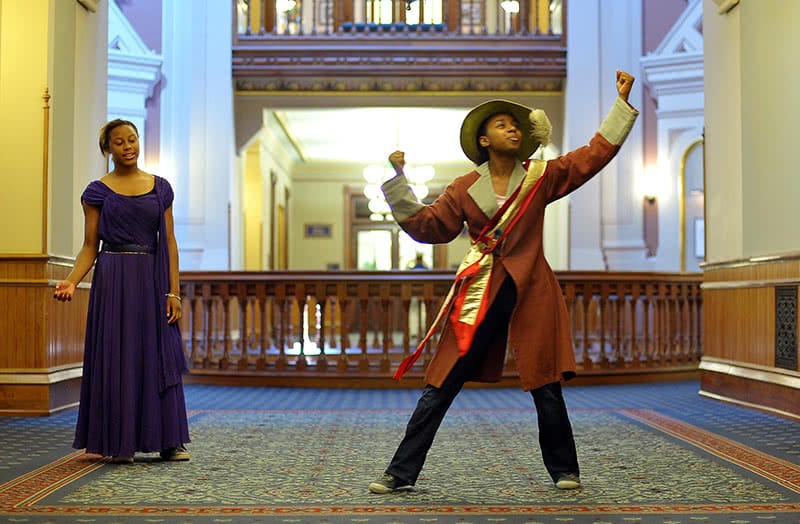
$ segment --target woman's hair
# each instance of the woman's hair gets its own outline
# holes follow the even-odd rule
[[[127,125],[133,128],[137,136],[139,135],[138,130],[135,124],[127,120],[115,119],[106,123],[100,128],[99,137],[99,145],[101,152],[104,156],[109,152],[109,148],[110,134],[112,130],[120,126]]]

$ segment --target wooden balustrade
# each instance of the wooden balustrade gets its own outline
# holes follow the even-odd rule
[[[497,0],[414,0],[410,4],[403,0],[233,0],[235,35],[244,37],[252,35],[308,36],[337,34],[342,35],[403,35],[411,37],[441,34],[455,35],[562,35],[562,16],[565,0],[524,0],[508,2]]]
[[[417,347],[453,281],[451,272],[344,272],[328,273],[282,272],[260,273],[238,272],[211,273],[185,272],[180,275],[185,306],[182,327],[185,349],[192,375],[203,376],[351,378],[389,377],[401,360]],[[571,322],[580,375],[624,375],[695,370],[702,354],[702,298],[700,292],[701,275],[649,273],[563,272],[558,274]],[[420,376],[429,362],[437,340],[435,335],[409,375]],[[506,375],[512,379],[517,373],[508,353]]]

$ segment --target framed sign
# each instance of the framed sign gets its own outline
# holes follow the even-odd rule
[[[304,224],[304,234],[305,238],[331,238],[332,234],[332,224]]]

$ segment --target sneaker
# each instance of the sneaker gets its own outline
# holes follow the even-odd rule
[[[183,445],[173,448],[168,448],[160,452],[160,456],[162,460],[169,461],[186,461],[190,460],[191,456],[187,449]]]
[[[581,487],[581,482],[579,477],[577,474],[567,473],[559,475],[557,480],[555,484],[557,488],[563,490],[567,490],[576,489]]]
[[[133,464],[134,462],[134,457],[132,456],[112,456],[110,462],[110,463],[115,464]]]
[[[378,494],[385,494],[402,491],[413,491],[414,487],[411,485],[404,482],[388,473],[381,476],[381,477],[369,484],[368,488],[370,492]]]

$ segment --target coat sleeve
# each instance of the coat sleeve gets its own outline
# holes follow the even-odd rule
[[[418,242],[427,243],[446,243],[456,238],[463,229],[465,218],[458,194],[458,189],[455,183],[451,183],[439,197],[430,205],[421,204],[412,191],[405,176],[399,175],[382,184],[382,189],[396,221],[406,233]]]
[[[583,146],[552,160],[548,161],[545,173],[545,180],[548,202],[552,202],[570,193],[585,183],[606,166],[617,153],[631,130],[639,112],[618,97],[602,124],[599,130],[590,141],[588,145]]]

